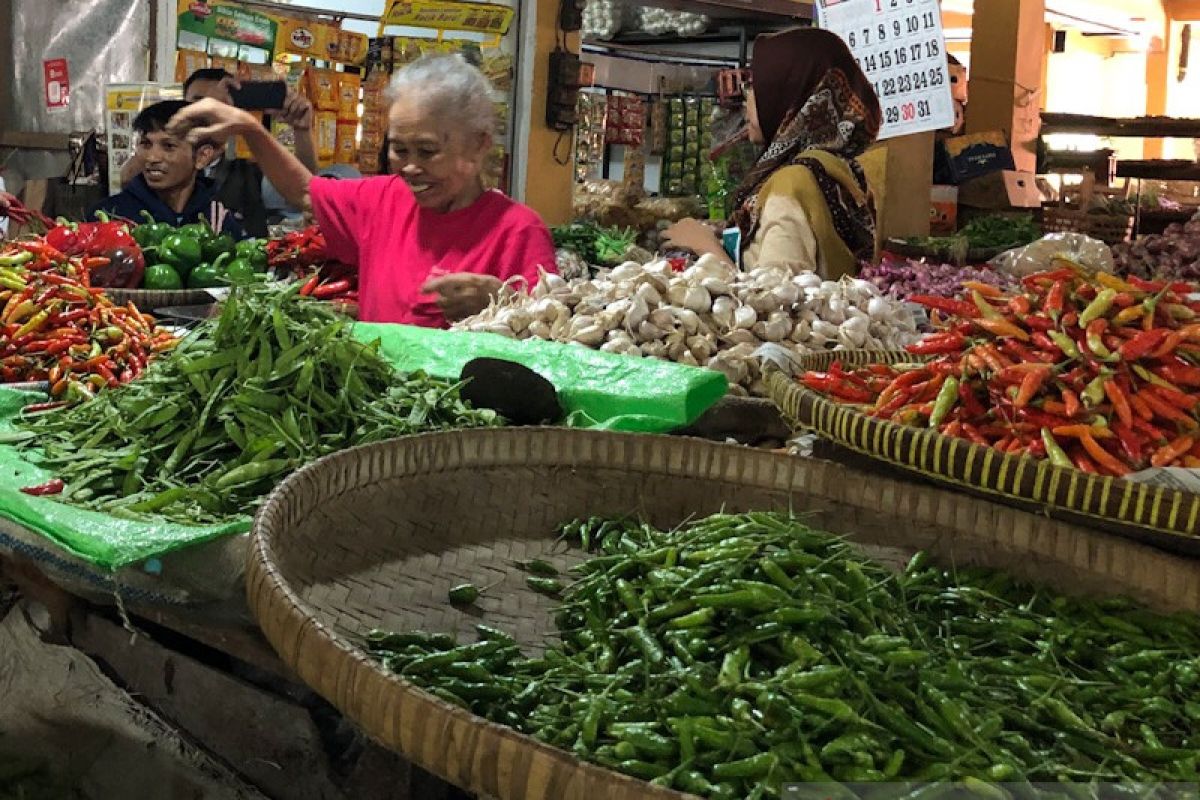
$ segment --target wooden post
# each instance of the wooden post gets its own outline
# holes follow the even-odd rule
[[[524,5],[521,14],[534,14],[532,32],[521,45],[528,48],[525,57],[532,61],[531,84],[521,90],[524,95],[518,107],[527,119],[519,121],[515,129],[518,133],[517,157],[524,160],[524,181],[514,194],[539,213],[548,225],[565,224],[572,219],[573,171],[573,132],[562,133],[550,129],[545,123],[550,54],[555,50],[562,37],[557,28],[561,0],[538,0]],[[579,34],[565,36],[568,49],[579,52]],[[523,131],[529,132],[522,143]],[[519,151],[524,143],[524,152]]]
[[[1146,116],[1166,116],[1168,107],[1168,88],[1171,80],[1170,53],[1171,19],[1163,19],[1161,34],[1152,37],[1146,56],[1146,71],[1145,80],[1147,89],[1146,102]],[[1143,157],[1147,159],[1163,159],[1164,149],[1164,139],[1150,138],[1143,141]]]
[[[892,237],[924,236],[929,234],[934,141],[934,134],[930,132],[894,138],[879,144],[863,156],[861,160],[876,204],[878,240],[880,244]]]
[[[967,110],[967,133],[1002,131],[1009,137],[1018,170],[1033,172],[1036,166],[1036,143],[1040,123],[1039,112],[1045,54],[1045,0],[990,0],[975,4],[971,62],[971,103]]]

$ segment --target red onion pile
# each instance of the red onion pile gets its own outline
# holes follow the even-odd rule
[[[1147,279],[1155,279],[1193,281],[1200,280],[1200,220],[1192,220],[1185,224],[1176,223],[1169,226],[1163,234],[1143,236],[1131,243],[1119,243],[1112,248],[1117,272],[1122,275],[1133,275]]]
[[[912,295],[930,295],[946,297],[956,297],[962,294],[962,282],[973,281],[995,285],[1002,288],[1015,287],[1016,281],[1012,277],[986,268],[961,267],[945,264],[935,264],[909,259],[885,252],[879,265],[866,264],[861,267],[858,278],[872,282],[883,294],[900,300]]]

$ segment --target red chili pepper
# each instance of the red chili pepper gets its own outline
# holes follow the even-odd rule
[[[1098,475],[1099,471],[1094,463],[1083,453],[1074,449],[1069,454],[1072,462],[1075,464],[1076,468],[1085,473],[1089,474]]]
[[[1029,329],[1043,332],[1052,330],[1056,328],[1056,323],[1046,317],[1038,315],[1029,315],[1024,318],[1023,322]]]
[[[1111,427],[1116,434],[1127,459],[1134,464],[1142,463],[1144,442],[1138,434],[1131,428],[1120,422],[1116,422]]]
[[[350,281],[343,279],[319,286],[312,292],[312,296],[318,299],[327,299],[348,291],[351,285]]]
[[[1055,318],[1062,313],[1065,303],[1065,299],[1067,288],[1066,280],[1060,279],[1053,284],[1043,304],[1043,308],[1045,312]]]
[[[1073,328],[1077,326],[1079,321],[1079,316],[1078,312],[1072,311],[1063,315],[1062,320],[1063,326],[1067,328]]]
[[[1171,383],[1183,386],[1200,387],[1200,367],[1187,366],[1176,364],[1157,366],[1150,371]]]
[[[1121,477],[1128,474],[1131,470],[1101,446],[1091,434],[1085,434],[1079,439],[1087,453],[1095,462],[1098,466],[1114,476]]]
[[[1104,390],[1119,418],[1124,425],[1131,426],[1133,421],[1133,413],[1128,400],[1124,392],[1115,380],[1109,379],[1103,383]]]
[[[1166,387],[1157,385],[1148,385],[1142,390],[1153,393],[1168,403],[1186,411],[1192,411],[1200,402],[1200,398],[1190,396],[1180,391]]]
[[[1068,418],[1073,418],[1077,416],[1083,408],[1078,394],[1069,388],[1064,388],[1061,393],[1063,398],[1065,416]]]
[[[1169,331],[1162,329],[1151,329],[1153,330],[1140,332],[1119,347],[1119,355],[1126,360],[1136,360],[1149,353],[1159,347],[1169,335]]]
[[[1193,428],[1197,426],[1197,421],[1187,414],[1171,405],[1151,392],[1140,392],[1138,395],[1143,401],[1158,417],[1176,422],[1186,427]]]
[[[958,393],[959,399],[969,415],[973,418],[981,417],[986,413],[985,409],[976,396],[974,391],[968,383],[964,381],[959,383]]]
[[[60,494],[65,488],[64,482],[60,479],[56,478],[39,485],[21,488],[20,491],[25,494],[33,496],[47,496]]]
[[[908,352],[917,355],[937,355],[958,353],[965,347],[966,341],[962,335],[954,332],[946,332],[933,334],[916,343],[910,345],[906,348]]]
[[[320,279],[319,273],[314,273],[306,282],[302,287],[300,291],[300,296],[310,296],[317,287],[319,283]]]
[[[1196,443],[1196,439],[1192,436],[1185,435],[1179,437],[1170,443],[1158,449],[1151,458],[1151,465],[1155,467],[1167,467],[1189,452]]]
[[[1028,371],[1021,383],[1014,405],[1018,409],[1028,406],[1031,401],[1041,388],[1052,372],[1048,368]]]
[[[67,403],[60,401],[53,401],[27,405],[22,410],[22,414],[33,414],[53,410],[65,406]]]
[[[925,295],[913,295],[907,298],[909,301],[925,307],[959,317],[974,318],[980,316],[980,310],[972,303],[942,297]]]

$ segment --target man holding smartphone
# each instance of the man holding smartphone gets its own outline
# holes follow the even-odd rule
[[[258,166],[249,160],[236,158],[235,142],[231,139],[226,146],[224,154],[205,171],[205,176],[215,181],[218,200],[238,216],[243,227],[252,237],[267,237],[267,211],[263,198],[264,177]],[[296,157],[311,171],[317,171],[316,147],[312,128],[314,112],[311,102],[295,91],[286,89],[281,107],[277,109],[253,109],[266,111],[275,120],[290,126],[294,133]],[[193,72],[184,83],[184,99],[190,102],[210,98],[235,106],[234,94],[243,87],[236,77],[221,69],[204,68]],[[121,182],[124,187],[142,172],[143,166],[137,153],[121,168]]]

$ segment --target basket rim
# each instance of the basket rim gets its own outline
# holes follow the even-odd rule
[[[722,455],[733,457],[727,467],[741,469],[746,485],[782,491],[822,493],[837,503],[846,485],[867,483],[841,480],[845,476],[868,478],[867,474],[840,463],[812,460],[687,437],[613,433],[559,428],[502,428],[422,434],[341,451],[307,465],[276,486],[256,515],[247,554],[247,601],[267,640],[299,678],[360,725],[374,738],[449,781],[467,789],[484,790],[467,782],[493,775],[491,763],[438,761],[425,749],[402,745],[404,721],[437,714],[435,739],[469,749],[485,736],[490,758],[511,758],[523,768],[537,766],[536,775],[569,778],[563,793],[578,798],[583,788],[614,799],[679,800],[690,797],[607,769],[439,699],[401,677],[387,672],[346,634],[315,616],[316,606],[305,601],[278,558],[293,522],[344,493],[409,476],[433,479],[440,473],[531,465],[582,469],[605,466],[604,458],[611,453],[670,447],[669,456],[654,464],[653,472],[683,478],[693,474],[674,458],[689,447],[705,448],[704,476],[718,481]],[[1071,532],[1112,544],[1122,552],[1144,554],[1148,565],[1183,559],[1134,541],[949,491],[945,488],[906,482],[898,476],[873,484],[879,492],[898,493],[932,519],[928,504],[941,496],[949,502],[973,503],[995,526],[1010,522],[1012,514],[1027,519],[1039,541],[1056,540],[1058,532]],[[1058,549],[1040,549],[1030,540],[1030,552],[1059,557]],[[445,462],[428,460],[440,447]],[[1130,559],[1114,559],[1112,570]],[[773,470],[771,465],[788,465],[790,470]],[[521,439],[543,440],[522,446]]]
[[[980,492],[992,498],[1043,505],[1048,509],[1087,518],[1118,529],[1125,535],[1132,529],[1194,548],[1200,547],[1200,534],[1153,523],[1158,509],[1181,505],[1191,500],[1200,505],[1200,494],[1128,481],[1108,476],[1091,476],[1074,469],[1056,466],[1045,459],[997,452],[991,448],[929,430],[918,430],[886,420],[876,419],[830,399],[773,368],[764,378],[772,397],[780,407],[785,418],[797,427],[813,431],[877,462],[894,466],[918,475]],[[1032,466],[1037,484],[1050,488],[1046,497],[1033,497],[953,476],[944,460],[940,471],[927,470],[881,452],[858,447],[848,433],[840,435],[819,424],[819,419],[827,415],[839,415],[861,423],[865,430],[881,431],[883,437],[911,437],[923,453],[949,443],[966,453],[966,463],[999,461],[998,474],[1020,476]],[[1142,506],[1147,492],[1160,491],[1145,522],[1117,517],[1060,502],[1053,496],[1056,486],[1078,484],[1081,480],[1088,485],[1083,498],[1098,496],[1103,499],[1118,492],[1140,494]],[[821,369],[838,359],[862,359],[864,363],[900,363],[917,359],[904,351],[835,351],[809,354],[801,359],[803,369]],[[1191,530],[1195,530],[1198,508],[1193,505]],[[811,413],[803,413],[805,403],[812,405]]]

